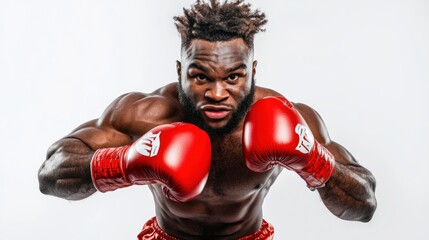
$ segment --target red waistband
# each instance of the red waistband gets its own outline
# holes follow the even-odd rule
[[[163,231],[159,226],[156,220],[156,217],[153,217],[145,223],[142,230],[138,236],[138,240],[180,240],[172,236]],[[272,240],[274,236],[274,227],[269,223],[263,220],[261,227],[258,231],[253,234],[248,235],[240,238],[237,240]]]

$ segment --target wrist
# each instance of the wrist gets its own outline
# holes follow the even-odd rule
[[[322,145],[316,141],[314,141],[314,147],[306,166],[298,173],[306,182],[308,187],[312,190],[323,187],[332,175],[334,170],[335,165],[335,161],[334,157],[327,148]]]
[[[116,189],[126,187],[131,185],[131,183],[128,179],[125,172],[125,156],[130,146],[126,145],[121,147],[115,148],[104,148],[96,150],[92,158],[90,166],[91,166],[91,175],[92,181],[96,189],[101,192],[104,192],[116,190]]]

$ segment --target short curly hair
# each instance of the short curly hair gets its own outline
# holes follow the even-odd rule
[[[236,38],[242,38],[249,47],[253,48],[254,35],[261,31],[266,31],[262,28],[267,22],[266,15],[258,10],[252,11],[251,4],[245,4],[243,0],[237,0],[230,2],[226,0],[221,4],[218,0],[212,0],[208,3],[204,1],[199,0],[189,9],[183,8],[184,15],[174,17],[176,27],[181,36],[182,43],[182,47],[188,47],[192,39],[201,39],[209,41],[227,41]]]

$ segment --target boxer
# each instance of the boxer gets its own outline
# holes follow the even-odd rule
[[[181,57],[177,64],[178,81],[166,85],[151,93],[127,93],[114,100],[98,119],[91,120],[81,125],[49,148],[47,156],[38,173],[41,193],[72,200],[84,199],[99,191],[109,196],[108,192],[135,185],[147,185],[154,197],[156,216],[146,222],[138,235],[138,239],[273,239],[275,228],[263,218],[262,209],[264,199],[281,171],[294,171],[308,188],[318,193],[328,210],[341,219],[366,222],[371,219],[376,208],[375,189],[375,179],[369,170],[359,164],[348,150],[331,139],[320,115],[313,109],[305,104],[291,102],[275,90],[254,85],[257,63],[253,55],[255,34],[262,31],[267,21],[265,14],[245,3],[241,0],[221,3],[215,0],[209,2],[198,1],[174,20],[181,37]]]

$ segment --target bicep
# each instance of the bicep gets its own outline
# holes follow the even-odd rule
[[[158,125],[166,123],[170,123],[181,119],[181,115],[177,108],[171,105],[170,101],[163,96],[155,95],[148,95],[140,93],[129,93],[118,98],[112,103],[108,107],[103,113],[99,119],[92,120],[83,124],[74,130],[66,137],[79,139],[86,144],[92,149],[115,147],[131,144],[134,140],[144,134],[152,128]]]
[[[111,126],[112,125],[100,123],[102,120],[98,119],[92,120],[76,128],[73,132],[66,136],[66,138],[74,138],[78,139],[84,143],[90,148],[94,150],[101,148],[115,147],[122,146],[127,144],[131,144],[132,140],[131,137],[123,133]]]
[[[129,112],[133,113],[132,109],[130,109],[133,104],[140,99],[144,99],[146,95],[138,93],[129,93],[121,96],[116,99],[105,109],[100,118],[91,120],[79,126],[66,136],[66,138],[73,138],[78,139],[87,145],[90,149],[95,150],[101,148],[117,147],[133,143],[132,142],[132,137],[127,134],[127,130],[134,120],[134,116]]]

